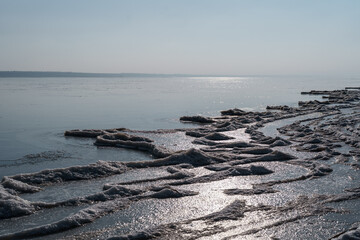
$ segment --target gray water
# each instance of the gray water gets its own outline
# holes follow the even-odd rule
[[[162,128],[187,128],[195,125],[181,123],[178,119],[184,115],[218,116],[221,110],[235,107],[247,110],[264,110],[267,105],[285,105],[295,106],[299,100],[319,99],[315,96],[300,95],[300,91],[342,89],[347,86],[359,86],[359,79],[345,79],[305,77],[300,78],[278,77],[196,78],[44,78],[0,79],[0,176],[29,172],[35,172],[47,168],[55,168],[93,163],[99,160],[124,161],[133,161],[153,159],[149,154],[126,149],[98,148],[93,145],[94,139],[63,137],[64,130],[79,128],[93,128],[97,129],[122,127],[148,130]],[[240,197],[224,195],[223,190],[230,188],[250,188],[253,183],[296,177],[306,174],[308,170],[301,167],[282,163],[260,163],[275,172],[271,175],[230,178],[215,182],[182,186],[186,190],[198,191],[199,195],[187,198],[158,200],[151,199],[134,203],[124,210],[107,215],[81,227],[52,235],[55,240],[65,237],[72,239],[73,235],[101,231],[103,238],[145,229],[168,223],[194,218],[217,211]],[[279,206],[301,194],[337,194],[350,187],[356,187],[360,177],[346,165],[333,165],[334,174],[310,181],[287,183],[275,188],[280,191],[271,195],[247,196],[241,197],[252,205],[263,204]],[[45,187],[42,191],[31,194],[21,194],[22,198],[32,201],[54,202],[101,192],[104,183],[114,183],[169,175],[165,168],[141,169],[99,179],[61,183]],[[341,205],[352,212],[341,217],[329,215],[302,220],[301,224],[289,223],[260,233],[263,239],[270,238],[274,233],[283,238],[294,236],[298,239],[323,239],[347,228],[352,223],[358,220],[358,201],[353,201],[349,207],[346,202]],[[61,207],[37,212],[32,215],[2,220],[0,224],[0,235],[12,233],[58,221],[86,207]],[[172,150],[192,148],[191,142],[183,132],[167,134],[142,134],[155,140],[156,144],[163,145]],[[232,230],[214,235],[213,239],[235,235],[264,222],[265,216],[257,213],[249,216]],[[278,127],[306,117],[302,116],[296,118],[279,121],[266,125],[261,129],[267,135],[276,136]],[[245,141],[247,136],[244,129],[226,133]],[[202,168],[191,169],[198,175],[208,174],[209,170]],[[309,157],[307,153],[290,152],[301,159]],[[286,147],[278,149],[286,153]],[[39,239],[49,239],[47,235]]]
[[[360,78],[310,77],[272,77],[211,77],[115,78],[0,78],[0,177],[25,172],[33,172],[48,168],[54,168],[86,164],[100,160],[131,161],[151,159],[148,154],[124,149],[99,148],[93,147],[93,140],[67,137],[62,136],[65,130],[90,128],[97,129],[127,127],[131,129],[146,130],[180,128],[192,127],[192,125],[180,123],[178,119],[184,115],[196,115],[213,116],[220,115],[219,111],[235,107],[247,110],[264,110],[267,105],[286,105],[295,106],[299,100],[317,99],[313,96],[300,95],[300,91],[342,89],[347,86],[357,86],[360,82]]]

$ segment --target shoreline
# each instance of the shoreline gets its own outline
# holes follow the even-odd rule
[[[299,107],[277,106],[269,106],[267,112],[246,112],[239,109],[223,110],[220,117],[184,116],[179,120],[200,124],[199,128],[150,131],[134,131],[127,129],[87,130],[73,130],[65,132],[65,136],[95,138],[95,146],[127,148],[148,152],[157,158],[151,161],[135,162],[109,162],[101,161],[91,165],[41,171],[37,173],[17,175],[3,178],[0,188],[2,204],[0,214],[2,219],[31,215],[37,211],[66,206],[85,206],[85,208],[56,222],[34,228],[1,235],[0,239],[21,239],[66,231],[94,221],[108,214],[126,209],[138,202],[152,200],[191,198],[204,194],[196,189],[188,189],[191,185],[212,184],[221,181],[228,181],[249,176],[254,177],[269,176],[268,181],[253,179],[250,184],[252,188],[227,188],[222,190],[224,197],[229,196],[229,203],[218,211],[172,223],[162,224],[144,231],[116,234],[116,229],[112,230],[117,239],[155,238],[164,239],[172,238],[175,230],[178,236],[196,238],[212,236],[222,236],[229,239],[244,236],[249,236],[290,223],[315,216],[320,216],[330,213],[343,213],[342,209],[330,208],[326,204],[351,200],[360,198],[358,181],[355,187],[343,189],[343,193],[334,194],[330,192],[324,195],[312,196],[297,195],[280,206],[248,204],[244,196],[261,196],[282,193],[281,186],[287,184],[309,182],[331,176],[337,164],[347,166],[354,171],[360,169],[359,160],[360,156],[359,129],[360,116],[359,109],[360,92],[357,87],[351,87],[346,90],[301,92],[305,94],[323,96],[324,101],[299,102]],[[165,173],[160,176],[143,178],[106,184],[102,190],[94,194],[53,202],[31,202],[21,198],[21,194],[41,192],[45,187],[68,182],[99,179],[141,170],[142,169],[160,169]],[[199,147],[182,150],[170,150],[158,145],[145,135],[150,133],[161,135],[166,134],[183,133],[192,139],[191,143]],[[258,130],[268,124],[274,122],[316,113],[321,116],[297,121],[279,128],[281,136],[270,137]],[[270,216],[264,227],[248,226],[248,230],[239,231],[247,214],[266,213]],[[271,175],[276,174],[276,166],[284,164],[288,170],[302,168],[307,173],[291,177],[284,176],[279,179],[271,179]],[[240,141],[225,133],[245,128],[245,133],[249,135],[249,141]],[[306,152],[314,156],[306,159],[287,153],[282,149],[291,149],[299,153]],[[198,229],[189,231],[189,227],[199,221],[205,224]],[[288,218],[281,216],[296,212],[301,207],[302,212]],[[102,236],[103,231],[86,233]],[[231,220],[230,226],[221,226]],[[81,239],[80,235],[74,235],[74,239]],[[198,169],[204,172],[199,174]]]

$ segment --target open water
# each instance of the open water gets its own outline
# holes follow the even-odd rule
[[[247,110],[264,110],[267,105],[284,105],[295,106],[299,100],[317,99],[313,96],[300,95],[300,91],[342,89],[347,86],[357,86],[360,82],[360,78],[352,77],[343,78],[337,77],[280,77],[272,76],[270,77],[153,77],[139,78],[134,77],[126,78],[0,78],[0,177],[26,172],[34,172],[45,169],[87,164],[100,160],[132,161],[150,159],[149,155],[125,149],[94,148],[92,140],[84,139],[65,138],[63,134],[65,130],[76,129],[99,129],[124,127],[131,129],[146,130],[180,128],[192,127],[191,125],[180,123],[179,118],[185,115],[192,115],[215,116],[220,115],[220,111],[235,107]]]
[[[264,110],[267,105],[283,105],[296,106],[299,101],[318,99],[318,96],[300,95],[301,91],[342,89],[348,86],[360,86],[360,78],[310,77],[273,77],[201,77],[123,78],[0,78],[0,177],[29,172],[37,172],[41,170],[93,163],[99,160],[120,161],[136,161],[153,159],[148,153],[118,148],[101,148],[93,145],[94,139],[65,137],[64,131],[72,129],[84,129],[127,128],[141,130],[167,129],[192,127],[195,125],[180,123],[179,118],[185,115],[219,116],[220,111],[235,107],[245,110]],[[268,176],[253,176],[238,178],[231,178],[215,182],[188,186],[189,190],[201,192],[198,196],[180,199],[167,199],[163,201],[150,200],[134,203],[127,209],[103,217],[90,224],[53,235],[56,240],[65,237],[72,239],[73,235],[99,231],[105,236],[109,236],[137,231],[167,223],[198,217],[217,211],[238,197],[226,196],[220,192],[224,189],[242,186],[249,187],[249,182],[254,182],[300,176],[306,172],[304,168],[279,163],[275,165],[263,164],[276,172]],[[318,193],[337,193],[347,187],[357,187],[358,175],[344,165],[333,165],[333,175],[307,182],[285,184],[278,187],[281,191],[273,197],[259,196],[244,197],[249,204],[265,203],[271,205],[281,205],[301,194]],[[63,183],[45,187],[43,191],[32,194],[22,194],[22,198],[32,201],[52,202],[97,193],[105,183],[146,178],[168,174],[164,169],[143,169],[136,172],[131,171],[101,179]],[[278,236],[286,238],[289,234],[296,239],[323,239],[347,228],[352,223],[358,221],[358,200],[347,206],[348,202],[342,204],[351,211],[348,215],[331,215],[309,218],[303,223],[292,226],[290,221],[283,230],[277,230]],[[7,219],[0,222],[0,235],[17,232],[54,222],[79,211],[83,206],[61,207],[37,212],[31,215],[18,218]],[[171,149],[189,149],[191,142],[183,133],[176,133],[149,137],[157,143]],[[290,119],[269,124],[262,130],[268,135],[277,136],[276,128],[296,120]],[[261,215],[250,216],[246,218],[251,220],[249,226],[253,227],[253,222],[264,222]],[[246,140],[246,134],[243,130],[232,133],[236,138]],[[262,239],[269,239],[274,232],[263,232]],[[195,169],[200,175],[207,173],[205,169]],[[236,236],[238,230],[243,231],[242,227],[230,233]],[[220,235],[229,233],[221,233],[213,239],[219,239]],[[39,239],[48,239],[48,235]],[[292,152],[290,154],[305,154]]]

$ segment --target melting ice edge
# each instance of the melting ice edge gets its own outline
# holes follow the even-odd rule
[[[334,203],[353,201],[359,202],[360,188],[358,178],[360,166],[360,89],[356,87],[343,90],[301,92],[305,94],[322,96],[323,101],[299,102],[298,107],[280,106],[268,106],[266,112],[248,112],[237,109],[222,111],[220,117],[184,116],[180,120],[199,124],[198,128],[148,131],[139,131],[123,128],[99,130],[71,130],[65,132],[65,136],[76,137],[95,138],[95,146],[104,147],[126,148],[149,152],[155,160],[136,162],[114,162],[100,161],[90,165],[40,171],[36,173],[7,176],[2,179],[0,187],[0,221],[11,219],[18,221],[26,221],[25,217],[41,211],[62,207],[83,206],[80,210],[54,222],[15,232],[10,229],[0,239],[20,239],[44,236],[65,231],[83,226],[109,214],[118,213],[142,201],[162,201],[169,199],[193,198],[205,194],[208,188],[222,181],[221,196],[227,204],[209,213],[195,212],[176,221],[162,223],[143,230],[125,232],[117,227],[102,229],[64,237],[66,239],[85,239],[89,238],[108,239],[229,239],[269,237],[269,230],[271,239],[284,238],[276,229],[285,228],[295,222],[300,225],[303,219],[322,216],[330,213],[343,214],[350,210],[337,207]],[[96,193],[52,202],[29,201],[22,198],[22,194],[36,193],[42,191],[47,187],[67,182],[102,179],[131,172],[145,170],[158,169],[163,171],[163,175],[115,182],[104,183],[102,190]],[[326,177],[338,178],[334,169],[337,165],[345,166],[353,177],[350,187],[333,192],[299,194],[280,204],[267,204],[286,192],[282,186],[289,186],[293,183],[306,184],[322,179],[325,184],[332,184]],[[191,148],[182,150],[166,148],[158,144],[148,136],[177,134],[181,133],[191,138]],[[352,226],[337,232],[335,228],[320,235],[329,239],[357,239],[360,235],[359,218]],[[268,124],[285,119],[295,119],[292,123],[277,128],[280,136],[266,136],[262,130]],[[228,133],[243,130],[249,136],[249,140],[239,139]],[[280,165],[293,172],[288,176],[276,172]],[[250,187],[244,189],[244,179]],[[266,196],[266,202],[261,202],[261,196]],[[252,204],[251,198],[258,199]],[[302,120],[295,120],[301,116]],[[294,153],[308,153],[303,155]],[[304,170],[296,172],[300,168]]]

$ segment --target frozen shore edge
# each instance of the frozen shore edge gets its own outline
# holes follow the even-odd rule
[[[65,136],[95,138],[95,145],[105,147],[130,148],[136,150],[149,152],[155,159],[151,161],[135,162],[110,162],[100,161],[90,165],[40,171],[36,173],[15,175],[4,177],[0,186],[0,219],[5,219],[30,215],[40,210],[64,206],[86,206],[86,208],[57,222],[0,236],[0,239],[20,239],[47,235],[81,226],[103,216],[126,208],[135,202],[150,199],[179,198],[193,196],[199,193],[180,189],[185,185],[214,182],[232,177],[238,177],[250,175],[268,175],[274,172],[258,163],[281,162],[307,169],[307,174],[293,178],[287,178],[254,184],[252,189],[228,189],[223,192],[228,195],[254,195],[275,193],[273,186],[285,183],[309,180],[323,177],[332,173],[332,167],[324,161],[335,159],[341,164],[348,164],[355,169],[359,169],[360,150],[360,132],[359,128],[360,116],[360,91],[356,86],[344,90],[303,92],[302,94],[318,95],[323,96],[324,101],[299,102],[299,107],[277,106],[269,106],[265,112],[248,112],[238,109],[223,110],[220,117],[183,116],[180,120],[201,124],[198,128],[188,129],[160,130],[151,132],[158,134],[173,132],[183,132],[194,139],[193,143],[199,145],[200,149],[189,149],[175,152],[155,144],[153,140],[141,135],[142,131],[133,131],[125,128],[98,130],[70,130],[65,132]],[[188,234],[185,226],[195,221],[204,221],[210,226],[206,234],[214,235],[231,229],[216,228],[216,222],[230,220],[236,221],[243,218],[246,212],[266,211],[274,215],[290,211],[300,206],[305,210],[287,221],[279,221],[259,229],[253,229],[231,236],[239,237],[306,217],[341,211],[325,205],[329,203],[345,201],[360,198],[359,187],[345,190],[343,194],[310,197],[302,196],[280,208],[272,206],[251,206],[240,200],[235,201],[220,211],[209,215],[172,224],[163,225],[146,231],[117,236],[111,239],[170,239],[175,229],[177,234]],[[21,194],[38,192],[47,186],[65,182],[102,178],[144,168],[166,168],[169,174],[163,177],[108,185],[104,185],[103,191],[96,194],[57,202],[31,202],[21,198]],[[259,129],[268,123],[307,115],[319,112],[319,117],[308,118],[277,129],[284,137],[266,137]],[[316,153],[316,157],[309,159],[298,159],[290,154],[277,149],[285,146],[290,146],[298,151]],[[251,136],[251,142],[238,141],[226,135],[226,132],[242,129]],[[203,167],[212,172],[198,177],[189,170],[199,167]],[[130,187],[142,182],[153,182],[152,186],[144,189]],[[336,149],[344,145],[352,149],[344,154]],[[203,237],[201,232],[193,231],[193,238]],[[344,117],[342,109],[349,109],[353,112]],[[351,228],[349,234],[357,234],[359,228]],[[163,180],[169,181],[164,185],[156,183]],[[335,239],[346,239],[345,233]]]

